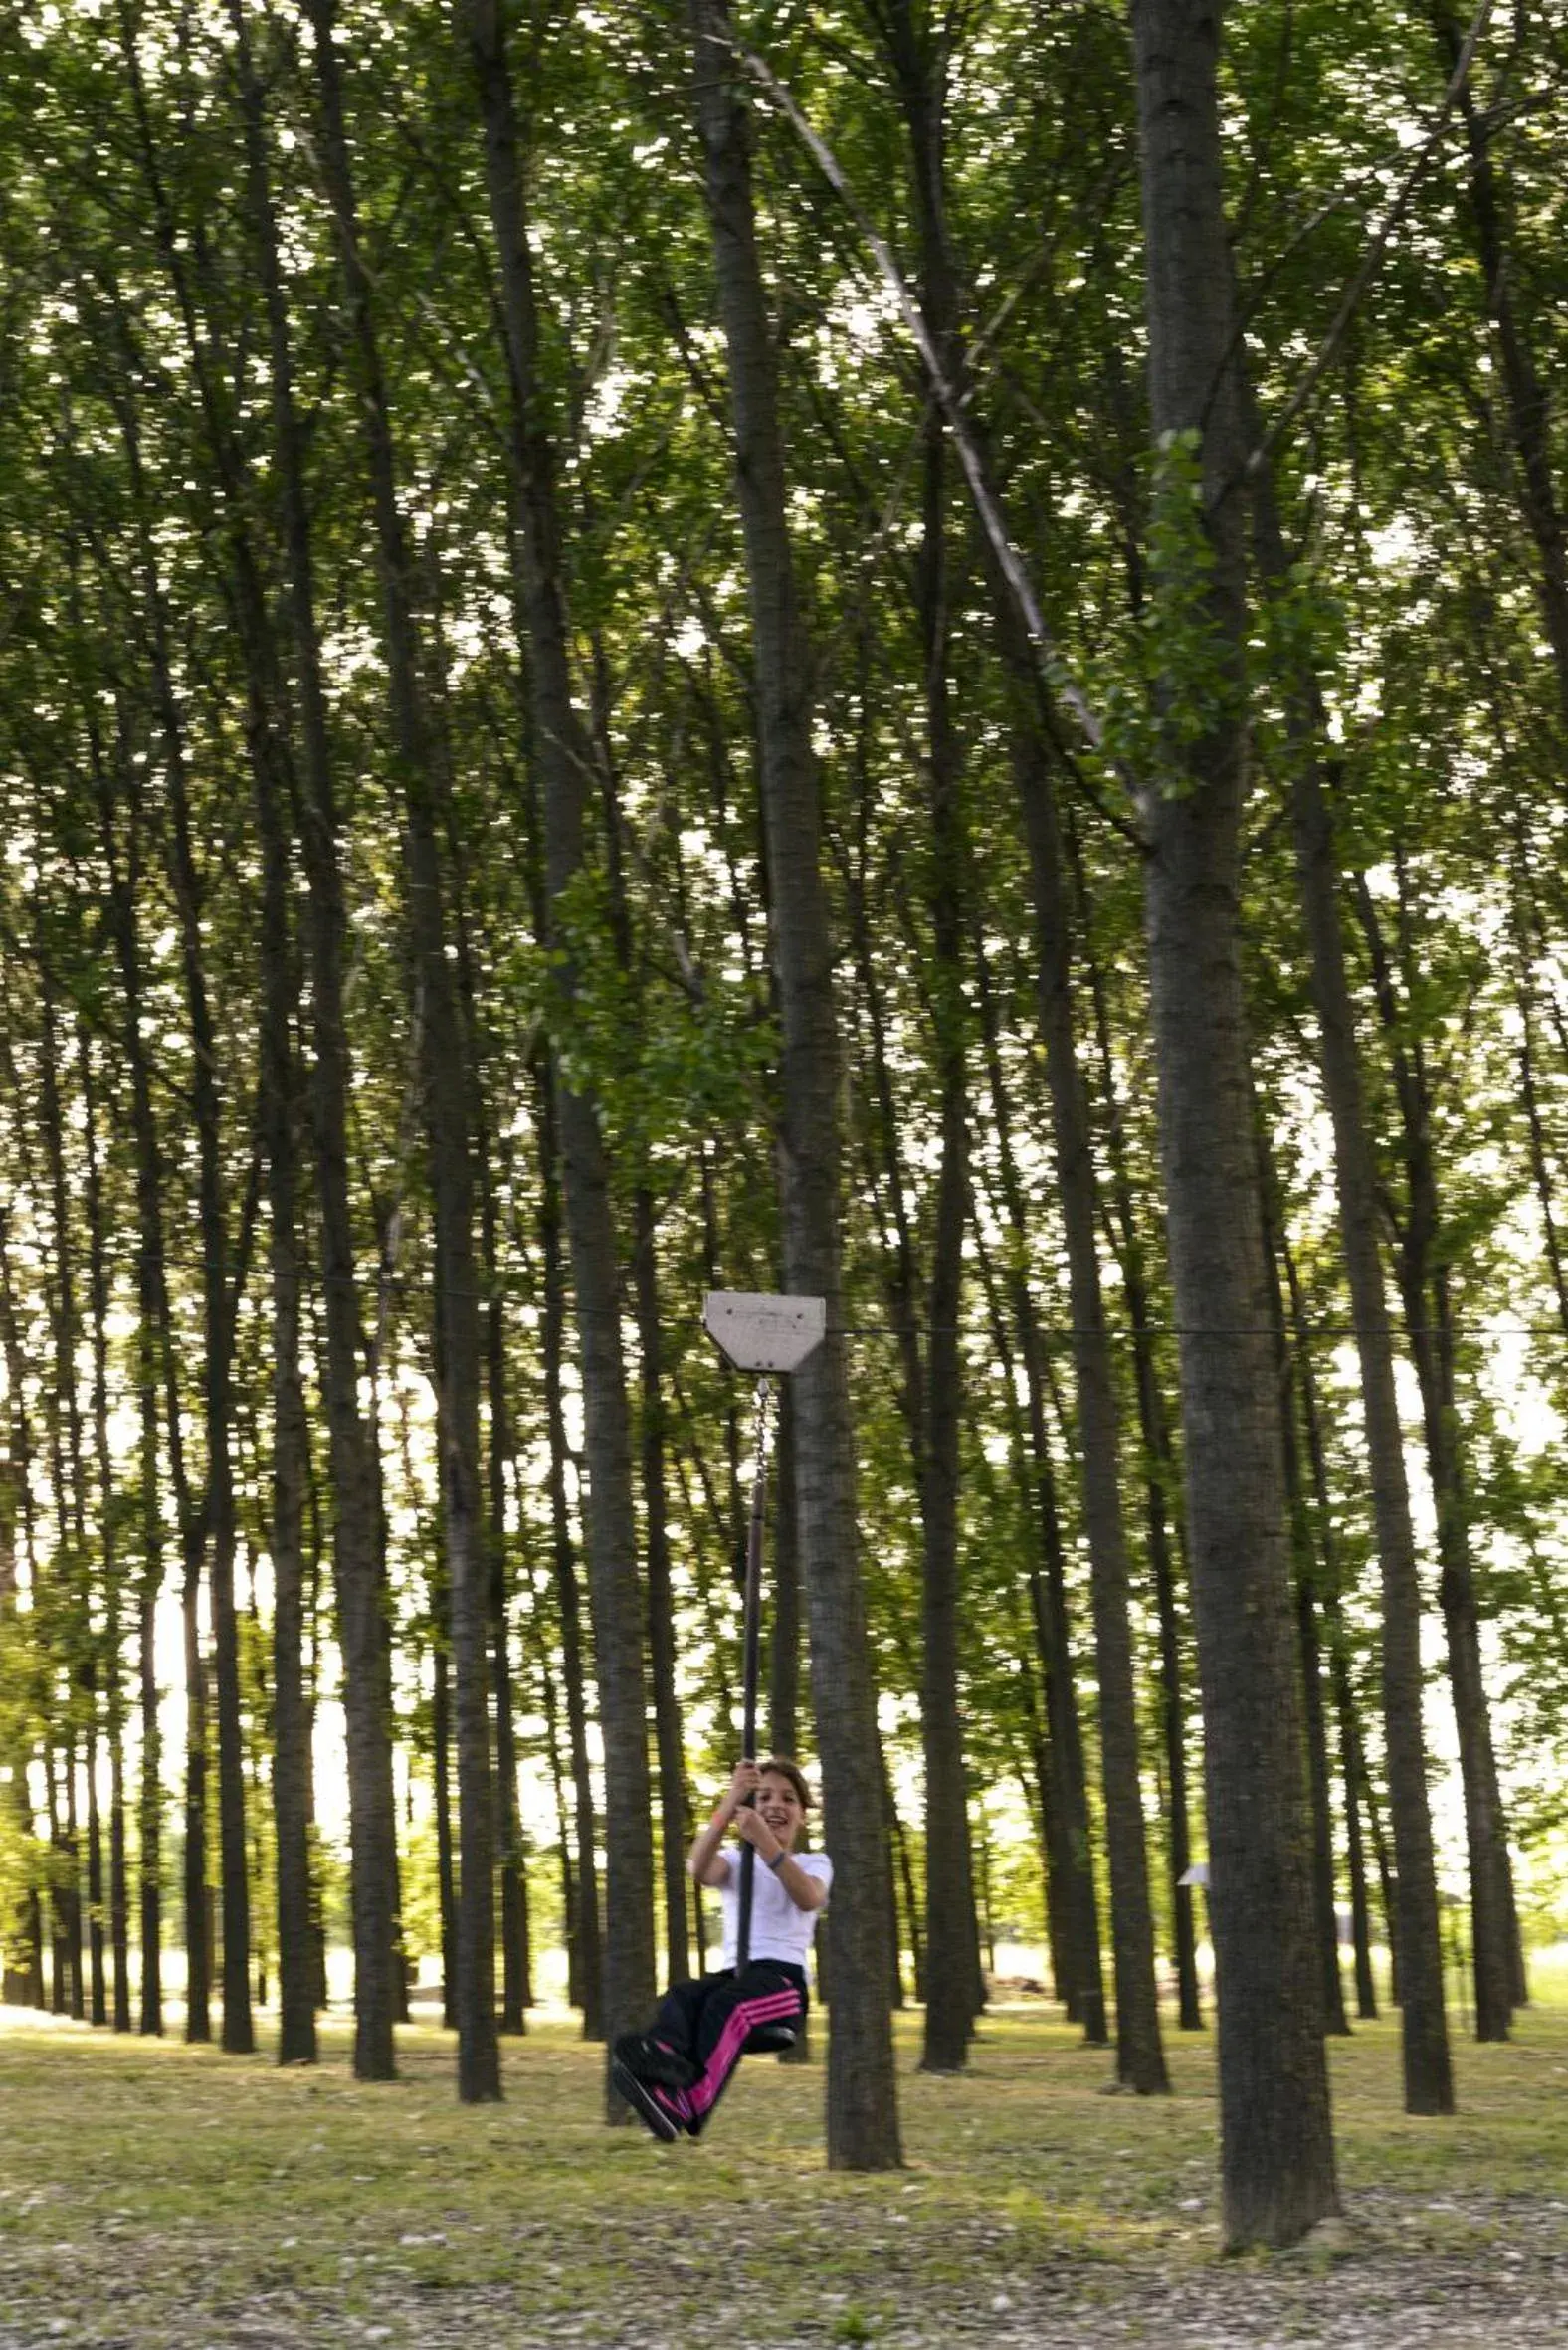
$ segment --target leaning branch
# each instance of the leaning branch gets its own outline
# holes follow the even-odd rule
[[[932,392],[954,441],[979,520],[1049,683],[1094,752],[1105,753],[1105,725],[1069,669],[1065,658],[1046,625],[1026,566],[1009,533],[974,435],[964,413],[964,398],[948,373],[923,314],[888,246],[858,201],[834,153],[764,59],[735,41],[731,50],[740,66],[787,118],[855,222],[915,344],[930,381]]]

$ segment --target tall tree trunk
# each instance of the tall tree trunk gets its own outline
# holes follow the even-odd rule
[[[777,1446],[776,1514],[773,1550],[772,1613],[769,1652],[768,1706],[768,1747],[773,1755],[788,1758],[796,1754],[800,1738],[801,1573],[798,1538],[793,1408],[789,1384],[785,1381],[779,1401]]]
[[[122,1594],[118,1519],[109,1432],[108,1327],[110,1291],[102,1165],[98,1153],[96,1089],[90,1042],[84,1029],[79,1035],[88,1182],[89,1272],[93,1327],[93,1426],[98,1497],[104,1616],[102,1659],[109,1766],[108,1930],[112,1976],[112,2026],[117,2033],[130,2032],[129,1934],[125,1824]]]
[[[605,2038],[602,1943],[594,1794],[587,1736],[588,1660],[584,1648],[580,1588],[567,1497],[568,1448],[564,1416],[565,1278],[561,1234],[559,1165],[554,1092],[547,1061],[541,1054],[533,1065],[535,1120],[540,1171],[538,1220],[542,1271],[541,1349],[549,1462],[552,1566],[559,1620],[576,1844],[575,1902],[567,1921],[572,1994],[581,2006],[584,2039]]]
[[[1213,0],[1135,0],[1132,13],[1140,137],[1152,434],[1174,478],[1166,493],[1173,514],[1201,515],[1207,547],[1177,547],[1156,592],[1186,607],[1199,572],[1212,674],[1202,727],[1164,745],[1141,798],[1159,1122],[1181,1357],[1187,1509],[1205,1733],[1211,1862],[1210,1910],[1216,1944],[1224,2237],[1229,2246],[1293,2243],[1337,2205],[1311,1895],[1299,1700],[1294,1669],[1282,1470],[1273,1385],[1238,934],[1239,830],[1244,781],[1243,656],[1248,626],[1241,486],[1246,454],[1233,365],[1238,339],[1224,203],[1218,102],[1219,11]],[[1189,467],[1203,486],[1202,509],[1190,501]]]
[[[77,1370],[80,1317],[77,1299],[75,1233],[68,1202],[70,1189],[60,1086],[60,1045],[53,977],[40,938],[37,957],[41,1008],[40,1110],[52,1212],[51,1317],[54,1341],[54,1374],[46,1404],[58,1539],[51,1571],[70,1691],[66,1712],[66,1833],[61,1904],[69,1955],[72,2015],[79,2020],[105,2021],[101,1900],[101,1847],[96,1784],[98,1716],[86,1529],[83,1425]],[[76,1739],[79,1726],[83,1735],[88,1816],[88,1906],[83,1905]]]
[[[1044,1344],[1023,1260],[1014,1254],[1007,1274],[1008,1303],[1025,1379],[1035,1544],[1028,1565],[1031,1611],[1045,1683],[1050,1756],[1054,1769],[1053,1801],[1046,1813],[1055,1831],[1058,1864],[1055,1873],[1064,1913],[1065,1972],[1057,1975],[1069,2021],[1080,2023],[1088,2046],[1108,2044],[1083,1741],[1073,1662],[1072,1633],[1056,1485],[1047,1425]],[[1000,1056],[996,1006],[983,952],[977,941],[976,966],[1004,1226],[1021,1235],[1029,1229],[1014,1140],[1014,1115]]]
[[[1099,1701],[1099,1733],[1106,1842],[1110,1867],[1118,2082],[1142,2094],[1167,2093],[1169,2086],[1159,2024],[1128,1597],[1128,1569],[1119,1490],[1120,1419],[1103,1305],[1097,1254],[1095,1180],[1071,989],[1067,899],[1054,789],[1035,735],[1015,743],[1015,776],[1024,795],[1040,951],[1040,1018],[1046,1047],[1058,1191],[1066,1238]]]
[[[239,0],[231,0],[245,126],[250,207],[268,312],[273,446],[279,475],[300,738],[301,840],[308,890],[311,1029],[310,1108],[321,1241],[320,1278],[326,1345],[318,1350],[327,1424],[337,1628],[343,1663],[350,1838],[350,1888],[354,1950],[355,2077],[369,2081],[394,2077],[395,1826],[390,1727],[383,1701],[380,1500],[374,1430],[359,1410],[359,1386],[364,1348],[359,1319],[347,1148],[349,1061],[342,992],[347,926],[338,845],[339,827],[316,614],[312,545],[287,302],[281,272],[262,93]]]
[[[477,1130],[481,1184],[481,1230],[486,1291],[485,1352],[489,1425],[487,1446],[490,1633],[495,1725],[495,1759],[499,1837],[502,1967],[501,2030],[512,2035],[524,2035],[531,1995],[531,1958],[523,1829],[518,1789],[506,1530],[506,1464],[512,1453],[511,1420],[506,1388],[506,1353],[493,1177],[483,1116]]]
[[[941,1138],[926,1298],[925,1395],[921,1468],[922,1599],[921,1708],[926,1806],[926,1991],[922,2069],[953,2072],[965,2061],[976,2007],[974,1879],[960,1688],[958,1502],[962,1367],[960,1321],[968,1193],[968,1083],[960,896],[964,854],[958,754],[948,694],[944,451],[935,420],[927,435],[925,516],[918,596],[925,671],[933,857],[933,972]]]
[[[607,1898],[603,1962],[603,2026],[610,2040],[640,2024],[655,1993],[652,1834],[647,1748],[643,1603],[638,1587],[630,1422],[620,1326],[619,1260],[608,1165],[595,1107],[566,1077],[557,1052],[553,1072],[581,1360],[587,1469],[587,1543],[605,1772]],[[563,901],[581,871],[586,851],[588,744],[573,702],[561,569],[555,451],[537,367],[538,322],[515,108],[498,0],[461,0],[459,12],[478,82],[491,222],[498,257],[511,394],[527,670],[543,818],[548,937],[567,956],[562,976],[573,985],[569,940],[564,936]],[[606,2080],[607,2115],[626,2117]]]
[[[1016,704],[1010,727],[1012,759],[1028,837],[1041,957],[1038,975],[1041,1026],[1046,1048],[1057,1177],[1067,1245],[1099,1696],[1100,1741],[1117,2012],[1117,2079],[1139,2093],[1164,2093],[1169,2087],[1160,2036],[1127,1591],[1128,1575],[1119,1486],[1119,1413],[1104,1321],[1095,1236],[1095,1184],[1070,980],[1070,948],[1059,821],[1027,634],[989,539],[981,535],[996,636]],[[947,232],[943,146],[948,32],[925,20],[910,0],[896,0],[888,15],[888,38],[910,136],[920,245],[922,305],[945,378],[963,386],[973,445],[985,441],[965,378],[959,282]]]
[[[162,1748],[155,1652],[156,1611],[164,1577],[163,1523],[159,1484],[159,1368],[166,1276],[162,1220],[162,1166],[141,1018],[142,992],[135,909],[139,871],[133,822],[126,868],[122,871],[116,846],[113,793],[95,737],[93,761],[101,840],[108,877],[108,920],[119,974],[122,1047],[130,1080],[136,1204],[137,1395],[139,1442],[137,1512],[141,1555],[136,1587],[140,1752],[137,1810],[138,1931],[140,1963],[139,2033],[152,2038],[163,2033],[161,1860],[163,1805],[160,1779]]]
[[[1414,2115],[1452,2112],[1454,2087],[1445,2014],[1435,1866],[1422,1714],[1420,1641],[1421,1591],[1395,1383],[1393,1342],[1378,1234],[1376,1190],[1337,893],[1336,858],[1318,750],[1325,737],[1320,699],[1309,672],[1289,681],[1294,753],[1290,809],[1297,880],[1308,945],[1322,1079],[1333,1135],[1338,1219],[1358,1356],[1382,1595],[1382,1706],[1390,1808],[1396,1858],[1403,2000],[1402,2041],[1405,2108]],[[1253,482],[1253,511],[1261,569],[1271,588],[1284,586],[1290,569],[1270,473],[1264,467]]]
[[[645,1183],[635,1198],[634,1284],[640,1362],[642,1478],[645,1515],[649,1636],[657,1752],[666,1930],[667,1982],[672,1986],[689,1980],[691,1971],[685,1856],[689,1834],[681,1709],[676,1677],[677,1661],[666,1493],[666,1410],[654,1200]]]
[[[451,1802],[451,1674],[446,1625],[447,1609],[443,1578],[437,1581],[432,1592],[435,1655],[432,1712],[433,1784],[437,1853],[438,1892],[441,1945],[443,2025],[449,2030],[457,2028],[457,1893]]]
[[[1312,1885],[1314,1916],[1322,1972],[1324,2025],[1327,2032],[1338,2037],[1348,2033],[1339,1960],[1332,1821],[1318,1614],[1316,1545],[1302,1467],[1297,1415],[1299,1370],[1290,1345],[1283,1294],[1283,1263],[1289,1252],[1266,1124],[1260,1111],[1257,1122],[1261,1196],[1263,1201],[1270,1320],[1274,1347],[1285,1494],[1294,1566],[1294,1597],[1312,1838]]]
[[[441,1483],[451,1610],[459,1788],[458,2086],[466,2103],[499,2098],[500,2074],[494,2008],[493,1823],[488,1694],[488,1600],[479,1452],[481,1346],[473,1231],[472,1075],[447,945],[451,926],[440,843],[444,786],[425,711],[413,595],[413,557],[398,491],[395,451],[370,281],[362,258],[337,57],[335,0],[309,0],[321,109],[321,163],[334,218],[350,337],[360,392],[383,597],[382,625],[394,740],[403,785],[408,915],[436,1256],[437,1372],[444,1404]]]
[[[493,1703],[502,1974],[500,2030],[507,2035],[524,2036],[532,1992],[525,1839],[519,1803],[507,1534],[507,1465],[515,1453],[507,1385],[506,1340],[494,1155],[485,1094],[484,1038],[479,1015],[471,923],[459,905],[459,960],[463,1014],[475,1076],[474,1133],[484,1287],[484,1377],[488,1424],[486,1450],[489,1637]]]
[[[667,1980],[672,1986],[691,1978],[687,1918],[688,1877],[684,1863],[689,1832],[673,1606],[667,1496],[667,1418],[655,1200],[646,1167],[634,1191],[632,1283],[639,1356],[639,1444],[646,1560],[647,1626],[658,1769],[661,1856],[666,1929]],[[607,665],[601,639],[593,642],[593,738],[602,787],[612,929],[620,968],[634,990],[642,983],[635,964],[632,914],[626,884],[625,821],[610,722]]]
[[[1167,1862],[1180,2028],[1201,2031],[1203,2019],[1197,1968],[1193,1887],[1188,1880],[1192,1862],[1184,1666],[1178,1595],[1178,1552],[1185,1556],[1184,1530],[1180,1517],[1180,1483],[1154,1343],[1152,1294],[1127,1161],[1121,1104],[1118,1100],[1102,971],[1090,939],[1085,939],[1084,957],[1090,990],[1111,1162],[1106,1207],[1115,1220],[1116,1248],[1130,1332],[1143,1467],[1148,1553],[1159,1629],[1161,1737],[1165,1764],[1168,1820]],[[1068,833],[1079,919],[1086,924],[1090,904],[1076,832],[1070,823]],[[1177,1518],[1173,1548],[1171,1519],[1173,1502]]]
[[[921,539],[915,566],[915,605],[922,661],[931,845],[931,992],[941,1136],[925,1297],[924,1394],[916,1462],[922,1536],[921,1711],[926,1811],[926,1934],[922,2069],[947,2073],[963,2068],[976,2010],[974,1876],[960,1693],[958,1494],[962,1365],[959,1322],[969,1182],[967,1050],[962,907],[965,857],[961,749],[953,719],[950,671],[954,583],[951,575],[945,431],[933,406],[923,424]],[[928,150],[939,178],[941,168],[939,125],[932,123]],[[922,287],[928,305],[940,290]]]
[[[958,1440],[962,1388],[959,1321],[968,1184],[967,1077],[962,962],[960,774],[948,689],[946,550],[942,446],[926,428],[925,506],[915,601],[925,661],[928,787],[932,818],[933,983],[928,991],[939,1088],[940,1143],[927,1277],[922,1278],[916,1231],[902,1165],[901,1121],[890,1069],[886,1009],[877,969],[865,888],[866,837],[875,785],[862,755],[855,869],[849,883],[851,921],[869,1030],[881,1174],[873,1164],[867,1188],[885,1204],[882,1252],[888,1307],[899,1349],[898,1400],[907,1433],[921,1525],[921,1634],[919,1675],[925,1792],[925,1939],[918,1994],[924,2005],[922,2069],[951,2073],[963,2069],[977,2006],[974,1982],[974,1886],[959,1690],[957,1520]]]
[[[249,2054],[255,2045],[251,2000],[249,1857],[234,1570],[236,1533],[232,1460],[233,1391],[230,1237],[225,1197],[219,1059],[203,929],[205,893],[196,863],[184,725],[134,410],[121,407],[146,604],[154,705],[164,745],[168,815],[164,853],[178,929],[191,1044],[191,1096],[197,1144],[197,1202],[205,1343],[202,1392],[206,1455],[204,1495],[186,1525],[187,1664],[201,1666],[195,1613],[202,1566],[207,1566],[216,1699],[223,1974],[223,2046],[228,2053]],[[121,6],[118,18],[121,50],[136,122],[140,157],[159,244],[183,321],[214,459],[227,491],[233,489],[232,448],[196,324],[180,233],[163,175],[129,11]],[[187,1942],[191,1937],[199,1868],[205,1884],[205,1744],[199,1755],[193,1741],[188,1751],[187,1823]],[[254,606],[242,524],[232,504],[229,518],[237,556],[242,630]],[[187,2037],[208,2036],[205,1988],[188,2007]],[[205,1692],[199,1712],[205,1738]]]
[[[1283,1260],[1289,1284],[1291,1322],[1322,1570],[1322,1604],[1328,1639],[1330,1679],[1337,1732],[1346,1835],[1346,1854],[1351,1899],[1352,1935],[1358,2018],[1370,2021],[1378,2014],[1371,1960],[1371,1936],[1360,1794],[1365,1771],[1358,1711],[1349,1669],[1348,1639],[1341,1603],[1341,1586],[1324,1441],[1302,1292],[1293,1257],[1286,1249]]]
[[[1391,1043],[1406,1173],[1406,1211],[1396,1267],[1410,1346],[1417,1373],[1437,1522],[1441,1601],[1447,1636],[1449,1674],[1459,1746],[1470,1863],[1476,2038],[1487,2042],[1507,2039],[1513,2001],[1511,1874],[1480,1653],[1479,1624],[1454,1381],[1454,1363],[1433,1137],[1433,1100],[1423,1040],[1403,1035],[1391,957],[1365,877],[1357,877],[1356,900],[1371,955],[1379,1013]],[[1408,916],[1403,860],[1396,852],[1402,926]]]
[[[877,1798],[879,1770],[876,1711],[857,1554],[856,1471],[841,1311],[839,1056],[831,932],[821,865],[820,787],[812,751],[808,652],[796,601],[771,334],[756,244],[747,111],[738,95],[724,0],[691,0],[696,98],[735,438],[738,491],[748,575],[772,939],[782,1037],[780,1156],[785,1279],[791,1291],[826,1299],[829,1336],[794,1379],[801,1542],[811,1566],[808,1594],[813,1686],[824,1782],[826,1842],[840,1869],[833,1928],[833,2018],[828,2074],[828,2160],[833,2168],[885,2169],[901,2160],[888,2005],[888,1861]]]
[[[270,1217],[273,1435],[270,1545],[274,1584],[273,1800],[276,1847],[280,2063],[313,2063],[317,2056],[310,1923],[309,1855],[306,1804],[308,1722],[303,1691],[303,1511],[308,1429],[299,1358],[300,1275],[296,1227],[295,1077],[292,1033],[298,995],[291,934],[289,849],[284,797],[267,743],[261,739],[254,762],[264,866],[260,936],[262,971],[262,1123]]]

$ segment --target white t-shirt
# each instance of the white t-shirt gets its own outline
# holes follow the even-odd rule
[[[754,1865],[749,1947],[750,1959],[771,1959],[805,1968],[820,1911],[802,1909],[794,1902],[774,1871],[758,1855]],[[722,1964],[726,1969],[735,1966],[738,1929],[742,1847],[738,1844],[723,1851],[729,1869],[728,1881],[719,1889],[722,1912]],[[813,1852],[790,1856],[804,1873],[831,1887],[834,1866],[827,1854]]]

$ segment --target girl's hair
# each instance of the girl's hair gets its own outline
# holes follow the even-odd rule
[[[790,1758],[770,1757],[759,1765],[759,1777],[771,1774],[784,1777],[796,1794],[804,1812],[809,1813],[812,1808],[812,1797],[808,1783],[799,1765]]]

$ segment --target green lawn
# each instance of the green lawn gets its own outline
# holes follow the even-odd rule
[[[112,2345],[472,2345],[720,2343],[760,2350],[817,2342],[1086,2344],[1112,2339],[1223,2346],[1287,2341],[1568,2343],[1568,1977],[1558,1973],[1507,2049],[1460,2048],[1461,2116],[1450,2123],[1408,2122],[1398,2109],[1395,2030],[1383,2022],[1333,2049],[1338,2133],[1353,2252],[1220,2262],[1214,2221],[1215,2111],[1210,2048],[1171,2036],[1178,2095],[1156,2104],[1102,2094],[1107,2067],[1042,2005],[994,2014],[961,2081],[915,2073],[917,2018],[900,2019],[905,2171],[872,2178],[827,2172],[821,2131],[822,2069],[748,2063],[705,2140],[669,2149],[598,2121],[600,2058],[556,2019],[506,2047],[506,2103],[469,2111],[455,2105],[451,2046],[428,2028],[404,2034],[399,2084],[361,2089],[348,2078],[339,2029],[317,2073],[0,2015],[0,2344]]]

